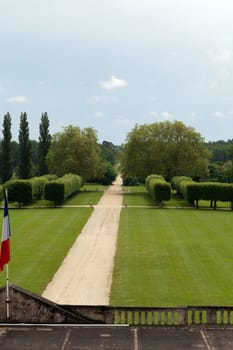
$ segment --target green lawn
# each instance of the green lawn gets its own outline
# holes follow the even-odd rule
[[[229,211],[199,210],[193,209],[154,209],[149,196],[143,188],[139,186],[131,192],[126,191],[125,198],[130,205],[151,205],[151,208],[122,208],[119,231],[117,252],[115,260],[114,277],[112,288],[111,301],[112,305],[161,306],[194,305],[233,305],[233,235],[232,231],[233,213]],[[52,209],[9,209],[12,233],[11,242],[10,282],[37,293],[40,295],[60,265],[91,213],[91,208],[56,208]],[[69,203],[82,204],[98,201],[96,196],[101,196],[103,191],[89,188],[75,196]],[[0,274],[0,286],[5,285],[5,272]]]
[[[69,199],[66,201],[65,205],[84,205],[97,204],[103,194],[105,187],[99,185],[89,184],[87,185],[86,185],[81,189],[79,193],[73,196]]]
[[[115,264],[111,298],[112,305],[162,306],[195,305],[233,305],[233,233],[232,229],[233,213],[229,211],[222,211],[187,209],[158,209],[126,208],[122,210],[119,231],[117,252],[115,259]]]
[[[56,208],[52,209],[9,209],[12,236],[11,237],[11,260],[9,265],[10,277],[10,282],[37,293],[40,294],[44,289],[60,265],[65,256],[83,227],[92,211],[91,208]],[[5,274],[3,271],[0,275],[0,286],[5,284]],[[0,214],[4,212],[1,209]]]
[[[123,205],[134,206],[155,206],[155,203],[150,196],[144,185],[139,185],[141,186],[135,186],[123,187],[124,194],[123,201]]]

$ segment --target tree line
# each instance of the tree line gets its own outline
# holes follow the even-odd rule
[[[11,115],[7,113],[3,116],[2,132],[3,136],[0,142],[0,174],[1,184],[14,178],[23,179],[28,179],[34,176],[40,176],[48,174],[54,174],[58,176],[62,176],[68,173],[72,173],[80,175],[86,181],[98,181],[107,184],[111,183],[114,179],[116,175],[116,171],[117,155],[120,148],[107,141],[103,141],[101,145],[98,143],[97,134],[93,128],[89,127],[82,130],[78,127],[74,126],[66,126],[63,131],[51,135],[49,128],[49,118],[47,113],[42,113],[39,128],[39,141],[31,140],[27,113],[21,113],[18,138],[18,142],[12,140],[12,135],[11,131],[12,123]]]
[[[233,139],[228,139],[227,141],[221,140],[206,143],[207,147],[211,153],[209,165],[209,174],[210,178],[216,181],[223,182],[233,182]]]
[[[30,140],[28,118],[26,113],[21,113],[20,118],[20,122],[18,138],[18,144],[16,141],[12,141],[12,132],[11,134],[12,121],[10,113],[6,113],[3,118],[3,126],[2,131],[3,137],[0,144],[0,174],[1,182],[3,183],[9,180],[13,177],[16,177],[22,179],[27,179],[35,175],[40,175],[47,174],[48,170],[46,159],[51,143],[52,138],[49,131],[49,121],[47,113],[42,113],[39,129],[40,134],[39,137],[39,142]]]
[[[84,181],[91,181],[100,182],[106,185],[111,183],[116,175],[116,164],[120,162],[120,169],[125,185],[145,182],[147,176],[151,174],[159,174],[169,181],[175,176],[188,176],[198,181],[233,182],[233,139],[225,143],[221,141],[213,143],[206,143],[201,135],[194,128],[186,126],[180,121],[167,121],[141,125],[137,125],[128,133],[125,144],[121,146],[116,146],[108,141],[98,142],[97,133],[92,127],[82,129],[77,126],[68,125],[60,132],[51,135],[49,129],[49,119],[47,113],[42,113],[39,128],[39,141],[30,140],[28,118],[26,113],[21,113],[18,142],[12,141],[11,128],[11,117],[8,112],[3,119],[3,137],[0,143],[0,178],[3,183],[13,178],[28,179],[34,176],[40,176],[48,174],[54,174],[60,177],[68,173],[80,175]]]

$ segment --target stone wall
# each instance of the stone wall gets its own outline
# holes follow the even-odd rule
[[[123,307],[99,306],[59,305],[37,295],[27,291],[17,286],[11,285],[9,289],[10,295],[10,319],[7,321],[6,312],[6,287],[0,288],[0,323],[31,323],[46,324],[50,323],[65,324],[88,324],[92,323],[119,324],[124,325],[124,324],[144,326],[166,326],[217,325],[233,325],[233,307],[219,306],[205,306],[165,307]]]
[[[20,323],[91,323],[91,321],[73,313],[71,311],[64,309],[60,306],[46,299],[25,290],[17,286],[11,285],[9,289],[10,299],[10,318],[11,319],[7,320],[6,315],[6,287],[0,289],[0,322],[7,322],[5,321]]]

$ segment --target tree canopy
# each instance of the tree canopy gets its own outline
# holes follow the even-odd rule
[[[89,127],[82,130],[78,127],[73,126],[64,127],[63,133],[57,133],[53,136],[50,148],[47,156],[47,160],[50,173],[53,173],[59,176],[62,176],[67,173],[71,173],[81,175],[86,180],[97,176],[102,172],[101,166],[100,149],[97,140],[96,132],[93,128]]]
[[[150,124],[138,125],[127,135],[126,143],[124,146],[122,157],[122,172],[124,178],[131,177],[137,177],[143,181],[149,175],[154,173],[163,175],[166,179],[170,180],[174,176],[183,175],[193,177],[200,177],[208,175],[208,160],[210,155],[202,137],[194,128],[185,126],[182,122],[178,121],[171,122],[167,121]]]

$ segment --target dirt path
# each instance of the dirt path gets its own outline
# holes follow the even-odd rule
[[[86,305],[108,305],[112,279],[112,275],[117,235],[120,214],[122,203],[122,190],[121,186],[122,182],[119,176],[113,184],[104,194],[96,206],[91,216],[60,267],[47,287],[43,294],[44,297],[61,304]]]

